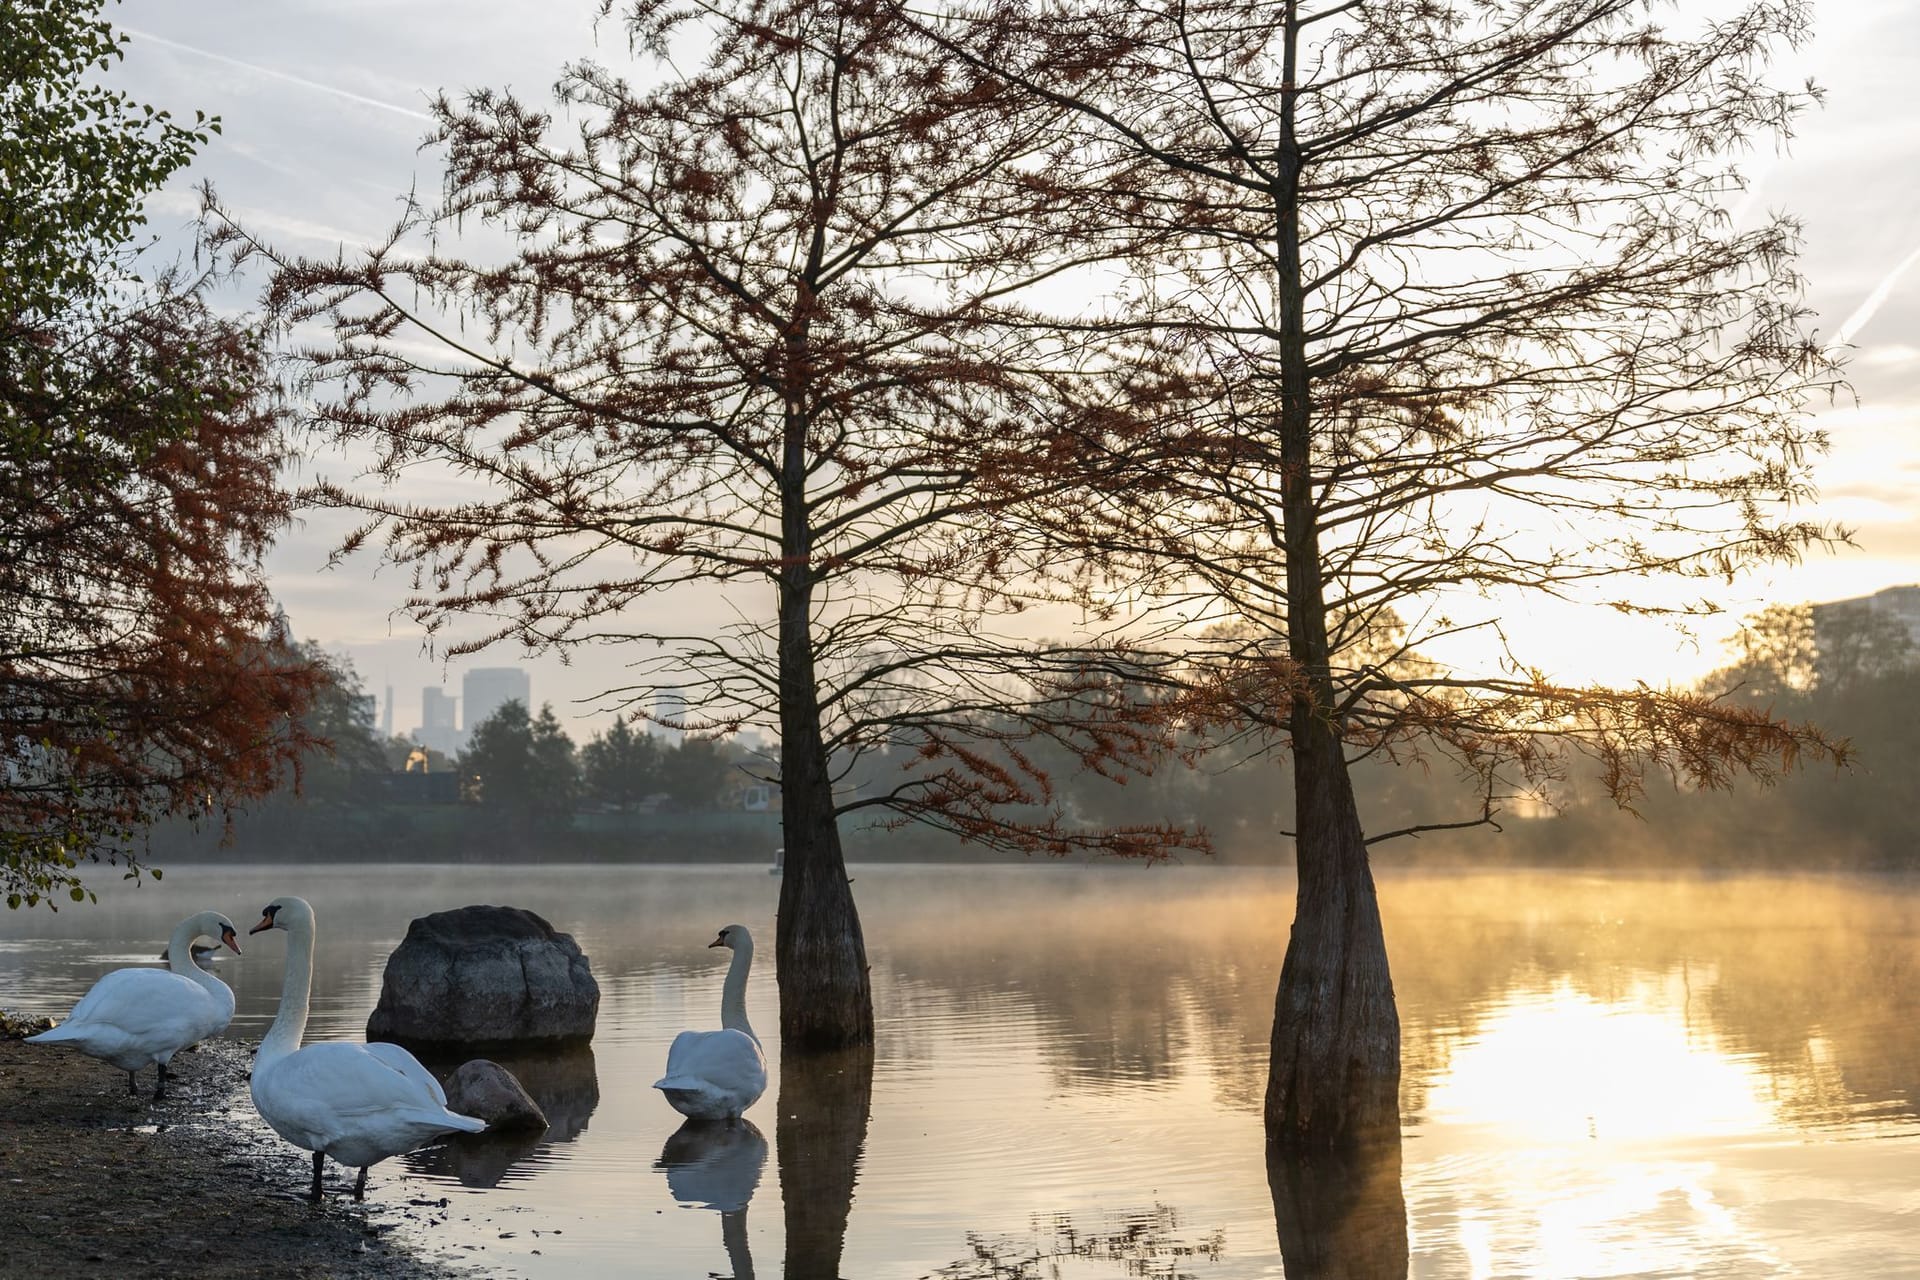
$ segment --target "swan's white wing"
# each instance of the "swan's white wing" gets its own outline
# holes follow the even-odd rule
[[[273,1063],[255,1077],[255,1103],[277,1132],[307,1148],[331,1150],[345,1142],[386,1148],[387,1155],[410,1149],[434,1134],[452,1129],[481,1130],[484,1123],[448,1112],[435,1085],[395,1069],[382,1055],[368,1051],[370,1046],[343,1042],[309,1045]]]
[[[73,1042],[85,1051],[121,1066],[139,1056],[167,1054],[220,1031],[230,1018],[230,1011],[223,1011],[211,993],[192,980],[160,969],[124,969],[109,973],[98,980],[59,1027],[32,1039],[38,1042]]]
[[[766,1087],[766,1064],[760,1047],[752,1038],[739,1031],[728,1029],[704,1032],[685,1031],[677,1036],[670,1048],[665,1076],[653,1086],[660,1089],[699,1090],[718,1096],[743,1099],[743,1107],[759,1097]]]
[[[438,1079],[406,1049],[396,1044],[370,1041],[364,1046],[366,1051],[402,1075],[419,1083],[442,1107],[446,1105],[447,1099],[443,1087]]]
[[[190,979],[162,969],[134,968],[110,972],[97,981],[74,1007],[67,1021],[109,1021],[125,1027],[149,1025],[155,1021],[177,1016],[182,1009],[200,1009],[211,1004],[211,996]]]

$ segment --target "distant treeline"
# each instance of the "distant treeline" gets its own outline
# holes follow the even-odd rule
[[[1771,787],[1740,779],[1721,790],[1685,793],[1651,783],[1635,817],[1593,800],[1589,790],[1569,786],[1561,812],[1532,843],[1571,845],[1577,861],[1797,868],[1902,869],[1920,867],[1920,652],[1904,620],[1860,601],[1818,606],[1775,606],[1748,620],[1735,661],[1701,681],[1701,690],[1785,719],[1811,722],[1850,744],[1850,764],[1801,767]],[[1527,823],[1515,833],[1530,836]]]
[[[671,743],[618,722],[577,747],[551,711],[508,703],[475,730],[464,753],[452,760],[401,737],[382,741],[352,667],[328,657],[335,677],[312,711],[312,728],[334,744],[272,800],[236,817],[229,830],[175,825],[155,833],[152,853],[162,859],[258,858],[265,851],[310,861],[768,861],[781,842],[778,792],[766,782],[778,765],[727,740],[688,734]],[[1615,806],[1575,759],[1563,784],[1530,802],[1497,801],[1493,825],[1384,841],[1373,847],[1380,863],[1883,868],[1920,867],[1920,652],[1899,620],[1859,608],[1775,608],[1749,620],[1736,661],[1701,682],[1705,691],[1791,719],[1812,721],[1852,744],[1852,767],[1803,770],[1768,788],[1742,779],[1722,791],[1681,791],[1654,775],[1630,812]],[[1091,825],[1172,823],[1206,829],[1221,862],[1240,864],[1290,861],[1283,754],[1236,744],[1117,781],[1053,761],[1058,804],[1071,819]],[[1362,763],[1354,773],[1369,831],[1462,821],[1482,811],[1479,793],[1443,765]],[[856,860],[960,860],[992,857],[940,831],[849,823],[847,853]],[[882,753],[845,784],[850,795],[894,784],[915,765],[910,753]]]

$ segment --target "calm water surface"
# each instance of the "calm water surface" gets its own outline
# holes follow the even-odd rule
[[[874,975],[880,1041],[875,1053],[788,1072],[731,1132],[686,1131],[651,1085],[678,1030],[716,1027],[724,953],[705,948],[719,925],[746,923],[762,944],[748,1009],[778,1066],[771,936],[778,882],[762,868],[178,868],[161,884],[113,891],[96,907],[0,914],[0,1004],[62,1013],[106,967],[150,960],[178,918],[214,906],[247,927],[271,896],[300,893],[320,918],[312,1039],[361,1037],[386,957],[414,915],[478,901],[527,906],[578,938],[603,989],[592,1053],[513,1065],[546,1102],[555,1125],[543,1141],[428,1150],[375,1168],[370,1210],[419,1246],[499,1275],[701,1277],[1313,1277],[1920,1276],[1920,1022],[1913,1014],[1920,878],[1639,878],[1552,874],[1382,874],[1380,886],[1405,1037],[1400,1169],[1268,1171],[1258,1116],[1274,987],[1293,906],[1290,875],[1209,868],[860,866],[854,871]],[[273,1017],[284,941],[271,933],[217,966],[239,995],[232,1036],[256,1039]],[[287,1148],[287,1187],[304,1182],[305,1157]]]

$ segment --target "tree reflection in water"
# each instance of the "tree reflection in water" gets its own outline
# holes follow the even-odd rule
[[[823,1053],[782,1052],[777,1103],[776,1142],[779,1175],[785,1213],[786,1257],[785,1280],[840,1280],[840,1260],[870,1114],[874,1055],[871,1045]]]
[[[1032,1235],[1024,1239],[968,1233],[967,1242],[973,1254],[933,1273],[940,1280],[1037,1280],[1057,1274],[1061,1263],[1077,1259],[1117,1264],[1123,1275],[1149,1280],[1197,1280],[1202,1273],[1188,1268],[1195,1261],[1218,1263],[1224,1254],[1225,1232],[1217,1230],[1195,1241],[1182,1238],[1179,1211],[1157,1203],[1150,1208],[1113,1214],[1101,1228],[1090,1231],[1077,1225],[1069,1214],[1053,1214],[1034,1218]]]
[[[1395,1134],[1347,1153],[1310,1155],[1273,1148],[1268,1152],[1268,1178],[1273,1201],[1278,1239],[1286,1276],[1319,1280],[1404,1280],[1408,1273],[1409,1248],[1404,1197],[1401,1184],[1401,1139]]]
[[[767,1141],[751,1121],[705,1121],[689,1119],[669,1137],[654,1168],[665,1172],[670,1193],[678,1203],[719,1211],[722,1224],[722,1239],[734,1280],[755,1280],[747,1229],[747,1208],[759,1182],[767,1157]]]

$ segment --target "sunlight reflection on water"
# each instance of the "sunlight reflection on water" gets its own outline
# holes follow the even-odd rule
[[[161,885],[107,893],[98,909],[0,916],[0,987],[10,1008],[59,1013],[107,966],[144,960],[187,911],[213,905],[238,919],[266,898],[296,890],[314,902],[321,922],[312,1038],[359,1037],[387,955],[413,916],[467,902],[507,902],[537,910],[581,941],[603,989],[599,1031],[584,1061],[521,1068],[556,1117],[545,1140],[436,1148],[375,1169],[371,1196],[407,1238],[500,1275],[670,1277],[735,1274],[875,1276],[1250,1277],[1308,1273],[1359,1277],[1905,1275],[1920,1273],[1908,1226],[1920,1210],[1920,1129],[1912,1103],[1920,1040],[1906,1004],[1920,933],[1920,882],[1891,878],[1383,874],[1380,887],[1405,1034],[1405,1148],[1387,1177],[1267,1170],[1258,1123],[1273,987],[1292,909],[1288,877],[1240,870],[1019,867],[858,869],[881,1032],[873,1061],[818,1078],[780,1078],[771,964],[756,970],[747,1002],[776,1068],[752,1135],[689,1134],[649,1085],[676,1031],[716,1023],[721,971],[704,946],[716,924],[737,920],[770,939],[775,882],[760,868],[179,868]],[[234,1035],[258,1036],[278,998],[282,947],[256,938],[217,967],[239,996]]]

